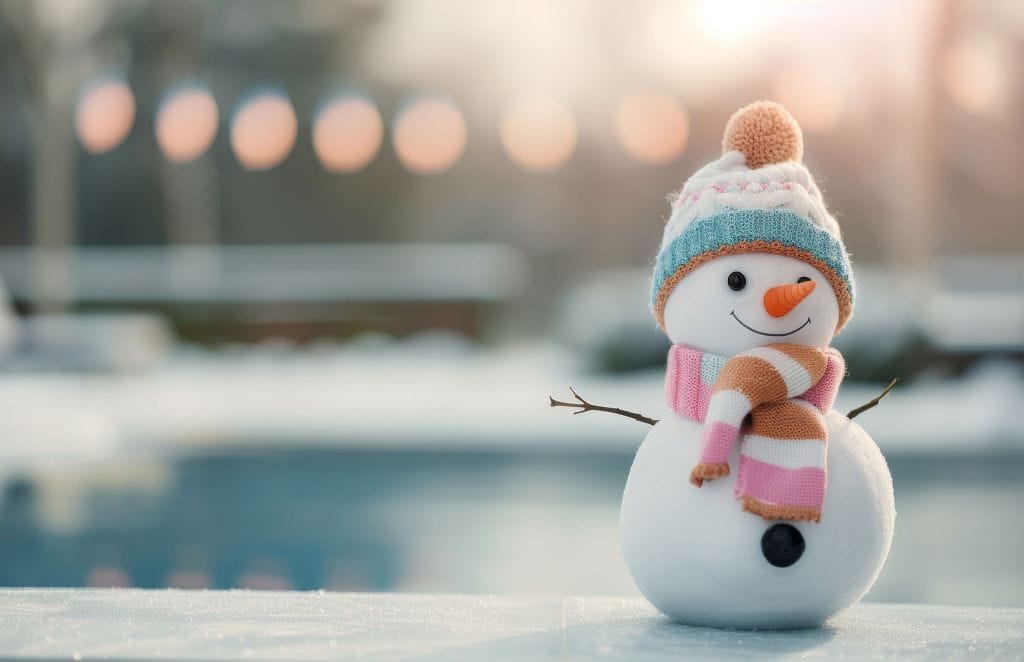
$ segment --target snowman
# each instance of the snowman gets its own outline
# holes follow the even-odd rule
[[[809,171],[801,163],[803,144],[800,128],[782,105],[759,101],[738,111],[726,126],[722,156],[690,177],[675,201],[657,260],[653,281],[653,309],[659,325],[672,342],[667,364],[666,395],[671,414],[652,428],[636,454],[623,495],[620,517],[622,551],[629,571],[643,595],[664,614],[681,623],[729,628],[791,628],[815,626],[859,600],[875,582],[891,545],[895,515],[891,475],[878,447],[860,426],[831,408],[846,365],[830,343],[851,316],[855,292],[852,270],[839,229]]]

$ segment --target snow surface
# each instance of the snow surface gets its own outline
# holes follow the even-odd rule
[[[638,447],[647,427],[624,418],[599,414],[571,417],[568,410],[547,407],[547,396],[570,400],[570,384],[594,403],[618,406],[660,418],[666,417],[662,371],[607,376],[582,373],[572,356],[549,345],[526,345],[484,351],[449,336],[399,343],[382,340],[297,349],[289,345],[234,348],[219,351],[183,350],[157,370],[128,374],[0,374],[0,399],[6,410],[0,422],[0,438],[33,442],[0,444],[0,468],[4,471],[156,451],[178,452],[241,444],[278,446],[296,442],[348,447],[402,447],[600,451],[620,452]],[[1024,451],[1024,419],[1016,414],[1020,402],[1024,402],[1024,371],[1018,366],[993,361],[961,379],[923,381],[897,387],[883,404],[857,420],[885,452],[986,454]],[[880,386],[847,382],[841,388],[836,409],[844,412],[878,394]]]
[[[709,658],[774,657],[877,659],[883,657],[1021,656],[1024,652],[1024,609],[969,609],[952,607],[881,604],[860,604],[821,628],[785,632],[720,630],[676,625],[640,599],[558,597],[542,598],[454,595],[367,594],[225,591],[39,589],[0,589],[0,654],[25,658],[240,659],[504,660],[533,659],[675,660],[681,656]]]

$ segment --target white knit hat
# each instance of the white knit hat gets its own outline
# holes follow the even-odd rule
[[[651,302],[658,322],[662,327],[665,302],[677,282],[700,265],[721,255],[751,252],[766,252],[791,256],[811,264],[826,276],[835,291],[840,310],[837,332],[852,315],[855,288],[852,270],[837,221],[827,210],[822,195],[809,171],[801,162],[804,141],[798,125],[782,105],[761,100],[736,111],[725,128],[721,157],[700,169],[688,179],[673,204],[673,212],[667,224],[654,272]]]

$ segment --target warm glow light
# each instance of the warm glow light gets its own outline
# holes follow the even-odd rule
[[[107,79],[87,84],[80,96],[75,115],[75,128],[81,142],[86,149],[93,153],[104,153],[112,150],[122,143],[130,131],[134,122],[136,109],[134,95],[126,83],[120,80]]]
[[[294,146],[297,134],[297,119],[290,101],[284,93],[275,91],[265,91],[257,94],[241,105],[233,116],[230,135],[232,147],[241,165],[250,170],[265,170],[277,166],[287,157]]]
[[[466,124],[460,111],[452,102],[438,98],[425,98],[412,103],[401,112],[395,121],[393,129],[393,141],[396,154],[407,169],[414,173],[423,175],[436,174],[450,169],[461,156],[465,147],[467,136]]]
[[[219,114],[216,102],[208,91],[198,86],[190,86],[175,90],[168,94],[161,103],[156,115],[155,128],[157,142],[166,159],[175,162],[187,162],[197,159],[210,147],[217,133],[219,122]]]
[[[113,566],[102,566],[95,566],[89,570],[86,579],[86,585],[95,588],[127,588],[132,586],[132,582],[130,577],[123,569]]]
[[[314,122],[312,137],[314,149],[322,165],[331,172],[348,173],[358,171],[370,163],[379,151],[383,138],[383,122],[375,104],[368,99],[358,96],[337,97],[322,108]]]
[[[615,113],[615,128],[617,137],[629,154],[640,162],[653,165],[670,163],[679,157],[687,143],[689,130],[687,114],[677,101],[668,95],[654,93],[633,94],[620,101]]]
[[[696,6],[696,21],[699,28],[713,38],[723,42],[735,42],[749,36],[765,23],[772,8],[768,0],[704,0]]]
[[[534,98],[519,101],[505,113],[501,123],[501,140],[506,151],[516,163],[525,169],[538,172],[547,172],[562,166],[572,154],[576,146],[578,133],[573,115],[565,106],[553,100],[542,98]]]
[[[826,133],[834,129],[841,119],[843,103],[841,90],[838,83],[838,77],[834,74],[819,73],[803,68],[790,68],[780,71],[775,77],[773,89],[775,99],[786,107],[804,131],[812,133]]]
[[[1007,75],[1001,60],[993,46],[980,40],[955,46],[947,55],[943,63],[942,76],[947,92],[957,105],[969,112],[980,114],[992,113],[1001,109],[1005,101],[1005,91],[1007,87]]]
[[[188,590],[207,589],[213,587],[213,581],[209,574],[199,570],[181,569],[170,572],[164,584],[169,588],[184,589]]]

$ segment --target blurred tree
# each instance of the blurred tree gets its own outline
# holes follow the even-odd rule
[[[20,81],[29,100],[31,141],[31,188],[32,240],[36,250],[33,271],[33,299],[37,308],[43,310],[59,309],[67,304],[72,287],[68,253],[74,245],[75,147],[70,120],[72,113],[79,60],[71,55],[86,35],[90,21],[83,21],[79,10],[84,3],[32,2],[28,0],[13,0],[0,5],[8,53],[23,74]]]

